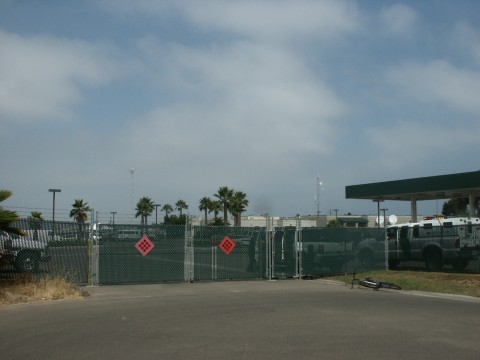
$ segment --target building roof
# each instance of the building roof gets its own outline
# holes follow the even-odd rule
[[[480,196],[480,171],[469,172],[445,175],[415,178],[400,180],[346,186],[345,191],[347,199],[370,199],[374,201],[389,200],[400,200],[409,201],[413,199],[420,200],[427,200],[457,198],[467,198],[472,194],[475,196]]]

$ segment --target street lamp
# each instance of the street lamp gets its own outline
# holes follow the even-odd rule
[[[375,199],[371,201],[378,203],[377,204],[377,228],[381,227],[380,226],[380,202],[381,202],[385,201],[381,199]]]
[[[383,208],[379,210],[383,211],[384,229],[385,227],[386,229],[386,211],[390,210],[389,209]]]
[[[52,241],[54,240],[55,224],[55,196],[57,192],[61,192],[61,189],[48,189],[50,190],[48,191],[53,193],[53,202],[52,219]]]
[[[158,212],[157,210],[160,205],[161,207],[161,204],[154,204],[155,208],[155,213],[156,219],[155,223],[157,226],[158,222]]]

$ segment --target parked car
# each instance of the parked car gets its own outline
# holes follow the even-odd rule
[[[0,249],[1,259],[0,263],[2,266],[13,265],[19,272],[34,272],[38,270],[40,262],[44,262],[49,261],[51,257],[47,253],[47,247],[51,234],[45,230],[26,230],[26,236],[21,236],[13,234],[8,234],[4,232],[0,232]]]

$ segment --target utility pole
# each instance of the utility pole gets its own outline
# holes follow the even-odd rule
[[[317,214],[317,218],[319,218],[320,214],[320,194],[322,190],[323,192],[323,183],[324,182],[320,181],[320,177],[318,173],[317,175],[316,192],[316,200]]]
[[[158,223],[158,212],[157,210],[160,205],[161,207],[161,204],[154,204],[155,210],[155,222],[156,226]]]

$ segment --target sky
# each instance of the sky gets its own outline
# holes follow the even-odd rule
[[[27,217],[32,210],[41,211],[47,219],[51,217],[53,195],[48,189],[62,189],[56,196],[56,219],[66,219],[75,199],[84,199],[106,222],[116,210],[116,221],[132,219],[133,208],[143,195],[162,205],[186,201],[191,215],[201,215],[199,200],[205,196],[212,197],[222,185],[246,193],[249,203],[245,216],[266,213],[278,216],[315,215],[319,204],[320,213],[377,214],[375,202],[345,198],[345,186],[479,170],[480,133],[480,1],[459,0],[411,1],[209,0],[199,1],[109,0],[62,1],[1,0],[0,11],[0,187],[14,192],[2,205]],[[410,203],[387,201],[381,205],[397,215],[410,214]],[[418,214],[429,215],[441,211],[442,201],[418,203]]]

